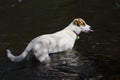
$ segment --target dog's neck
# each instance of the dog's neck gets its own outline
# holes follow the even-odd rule
[[[75,31],[73,29],[73,31],[78,37],[79,34]]]
[[[70,30],[71,31],[78,36],[81,32],[81,29],[79,27],[79,31],[76,27],[76,24],[75,26],[73,23],[69,24],[67,28],[64,28]]]

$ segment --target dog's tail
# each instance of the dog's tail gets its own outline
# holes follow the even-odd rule
[[[7,55],[10,60],[14,62],[18,62],[23,60],[28,54],[31,49],[31,46],[29,44],[25,50],[24,50],[22,54],[18,56],[14,56],[8,48],[7,51]]]

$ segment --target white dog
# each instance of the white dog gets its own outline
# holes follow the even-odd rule
[[[78,36],[81,32],[93,32],[93,29],[92,31],[90,26],[86,24],[84,20],[80,18],[76,18],[78,19],[74,19],[66,28],[62,30],[52,34],[48,34],[40,36],[34,39],[29,43],[27,47],[21,55],[17,56],[12,55],[11,51],[7,49],[7,54],[10,60],[16,62],[18,62],[22,60],[27,56],[30,51],[32,51],[35,56],[40,62],[44,62],[46,63],[50,62],[50,58],[49,55],[50,53],[54,53],[64,51],[71,50],[73,47],[76,40]]]

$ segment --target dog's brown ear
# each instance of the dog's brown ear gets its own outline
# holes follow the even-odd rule
[[[85,26],[85,21],[83,19],[79,18],[77,20],[76,18],[75,24],[78,26]]]

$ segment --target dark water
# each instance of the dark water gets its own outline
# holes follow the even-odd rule
[[[120,1],[118,0],[63,0],[50,0],[52,1],[46,0],[0,0],[0,80],[120,80],[120,48],[119,44],[120,38]],[[37,64],[40,62],[34,61],[15,63],[10,62],[6,55],[6,49],[8,48],[12,50],[13,53],[17,55],[21,53],[29,42],[32,39],[42,34],[51,33],[55,32],[64,28],[65,27],[76,17],[80,17],[84,19],[95,31],[94,33],[84,34],[86,33],[79,34],[81,35],[81,39],[77,41],[75,45],[75,49],[80,55],[79,66],[69,66],[65,64],[58,63],[54,67],[52,64],[52,68],[46,68]],[[50,55],[55,58],[54,55]],[[56,63],[54,59],[53,61],[55,63]],[[57,56],[60,57],[62,56]]]

